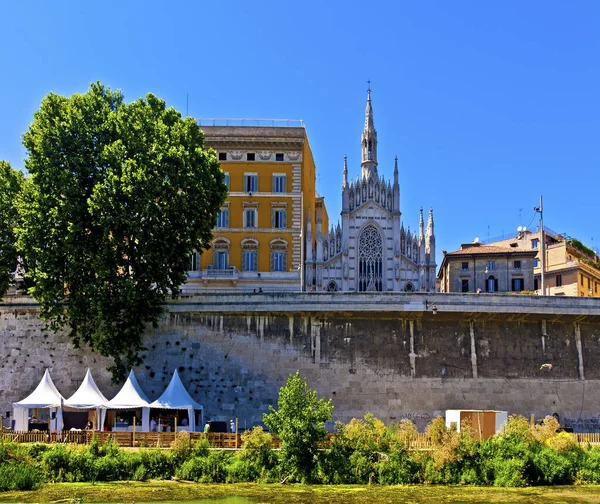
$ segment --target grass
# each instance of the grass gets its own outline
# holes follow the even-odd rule
[[[385,504],[413,503],[418,504],[457,503],[525,503],[529,504],[568,503],[600,503],[600,486],[534,487],[522,489],[503,489],[484,487],[440,486],[345,486],[273,485],[249,484],[200,484],[171,481],[153,481],[145,483],[124,482],[97,484],[79,483],[45,484],[38,491],[0,493],[0,502],[128,502],[179,501],[203,499],[216,499],[234,496],[244,497],[251,502],[261,503],[312,504],[328,504],[332,503],[359,504],[374,502]]]

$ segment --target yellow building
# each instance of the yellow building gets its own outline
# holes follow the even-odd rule
[[[544,287],[545,295],[592,297],[600,297],[600,260],[594,251],[583,245],[578,241],[547,230],[544,232],[545,240]],[[538,254],[534,263],[534,288],[537,294],[541,294],[541,281],[540,236],[539,231],[532,232],[527,230],[518,232],[515,237],[486,244],[493,245],[524,248],[530,250],[537,250]]]
[[[300,291],[303,274],[303,238],[309,217],[314,230],[316,225],[317,205],[321,207],[323,233],[327,233],[328,223],[323,200],[317,196],[315,189],[316,168],[303,121],[241,120],[198,120],[205,135],[205,145],[216,150],[229,188],[229,194],[218,218],[217,226],[213,232],[212,248],[192,256],[188,282],[183,291],[195,291],[221,289],[237,289],[245,291]]]

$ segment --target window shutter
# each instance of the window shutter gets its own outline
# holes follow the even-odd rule
[[[282,185],[281,192],[285,193],[286,191],[287,193],[287,177],[285,174],[282,178]]]
[[[277,192],[277,191],[276,182],[277,184],[276,176],[274,175],[272,175],[272,192]]]
[[[271,214],[271,228],[275,228],[275,227],[276,221],[275,223],[276,217],[276,210],[272,209]]]

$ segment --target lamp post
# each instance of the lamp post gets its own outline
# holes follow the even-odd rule
[[[545,280],[544,276],[545,264],[545,244],[543,222],[543,204],[542,197],[540,194],[540,203],[538,207],[534,207],[534,211],[540,213],[540,226],[539,224],[540,232],[540,243],[539,247],[540,253],[540,259],[541,281],[541,295],[544,296],[545,294]]]

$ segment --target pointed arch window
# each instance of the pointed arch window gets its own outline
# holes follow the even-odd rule
[[[358,290],[362,292],[373,291],[382,291],[383,267],[383,243],[381,235],[375,226],[371,225],[367,225],[362,231],[359,238],[359,267]]]

